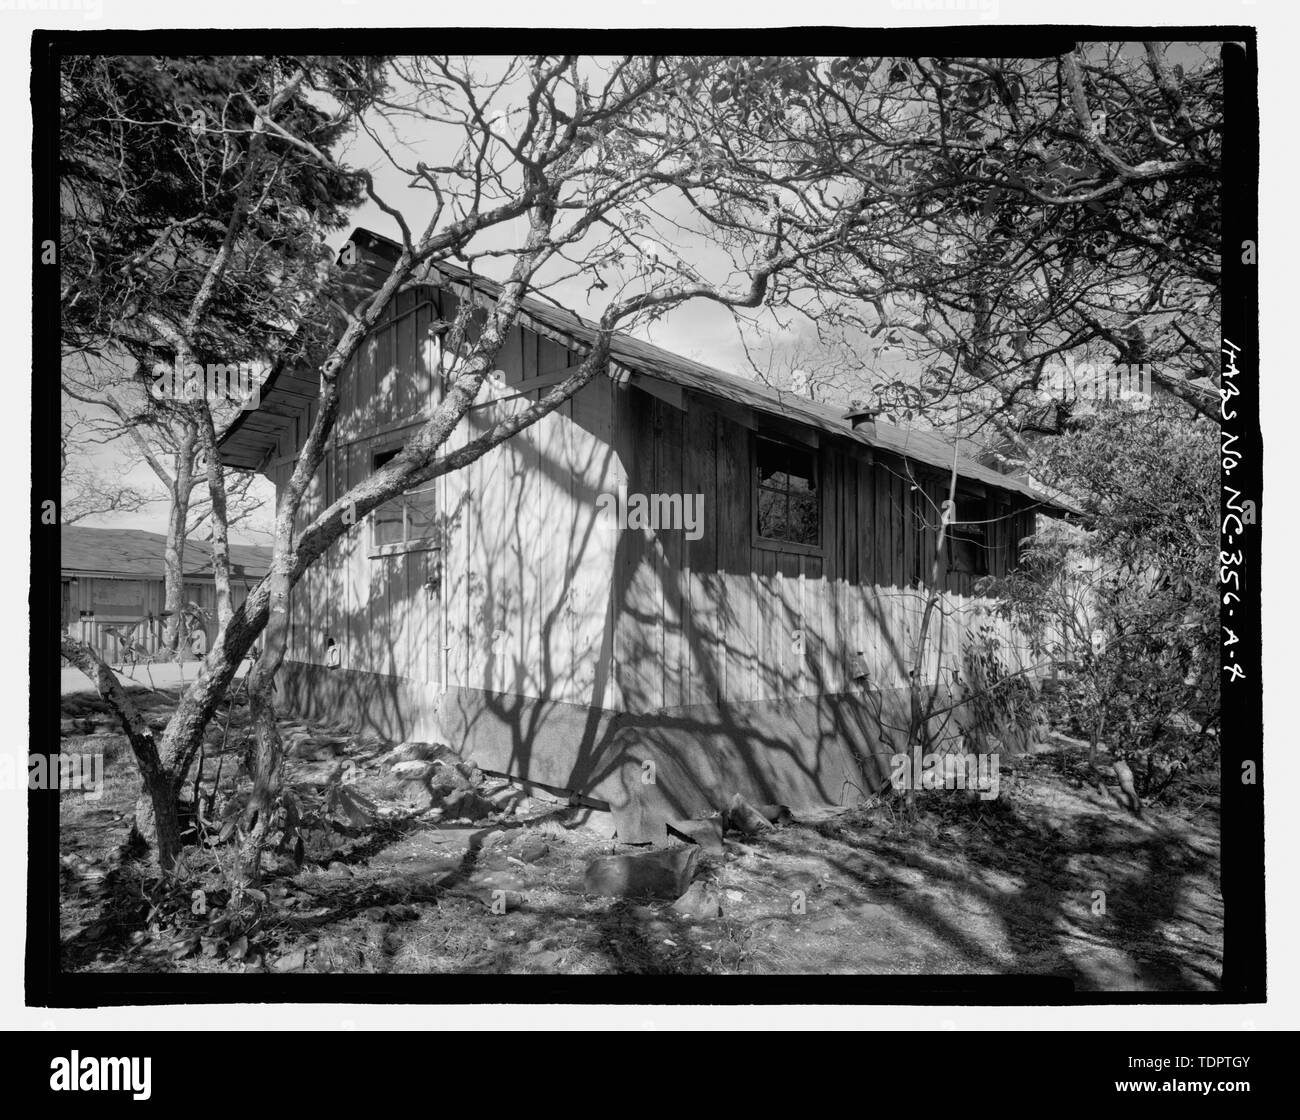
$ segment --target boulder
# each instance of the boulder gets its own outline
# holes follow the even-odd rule
[[[700,846],[691,845],[632,854],[600,857],[588,864],[584,879],[584,893],[606,897],[660,898],[674,900],[682,896],[693,878],[700,855]]]

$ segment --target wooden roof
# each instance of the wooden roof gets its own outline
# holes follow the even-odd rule
[[[839,409],[707,366],[631,336],[617,333],[610,348],[614,362],[635,376],[672,385],[693,394],[885,451],[947,472],[952,468],[954,441],[942,435],[899,426],[878,419],[854,426]],[[524,327],[584,353],[596,338],[596,325],[578,315],[530,296],[523,301],[519,321]],[[259,419],[255,412],[242,412],[221,440],[222,461],[232,466],[256,469],[268,453],[266,449],[285,420],[273,415]],[[1024,496],[1060,512],[1070,510],[1070,505],[1033,487],[1023,478],[1004,474],[961,452],[975,447],[962,440],[957,460],[958,477]],[[396,242],[359,227],[349,240],[362,251],[361,272],[377,287],[401,249]],[[489,303],[499,295],[502,285],[447,262],[438,262],[424,283],[441,283],[463,294],[472,284],[478,299]],[[277,369],[262,388],[262,410],[277,403],[282,380],[295,396],[304,392],[309,383]]]
[[[98,573],[148,579],[163,579],[164,534],[131,529],[92,528],[74,525],[61,527],[61,572],[66,575]],[[270,547],[230,544],[232,578],[259,579],[268,571],[271,554]],[[186,543],[184,577],[201,579],[213,577],[209,543],[191,540]]]

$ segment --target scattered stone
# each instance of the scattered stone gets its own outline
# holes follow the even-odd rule
[[[445,815],[449,819],[464,819],[472,822],[488,818],[496,812],[496,807],[471,789],[455,791],[444,800],[442,807]]]
[[[617,824],[612,812],[583,807],[575,810],[571,810],[568,819],[568,828],[579,829],[593,836],[603,839],[612,839],[617,833]]]
[[[758,835],[771,830],[774,826],[760,811],[746,801],[738,792],[733,796],[725,814],[725,828],[740,832],[746,835]]]
[[[519,891],[497,888],[483,888],[474,893],[476,897],[490,910],[497,914],[506,913],[517,910],[523,905],[524,897]]]
[[[507,785],[491,793],[488,798],[494,807],[494,811],[504,816],[515,816],[519,814],[520,808],[527,800],[526,795],[520,791],[512,788]]]
[[[734,902],[740,902],[744,900],[744,895],[742,891],[733,889],[728,889],[725,893],[727,900]]]
[[[286,737],[287,743],[286,754],[299,760],[316,762],[331,761],[345,754],[349,741],[348,737],[322,734],[314,734],[304,729],[293,728]]]
[[[426,782],[434,771],[435,767],[431,762],[420,760],[411,760],[398,763],[392,767],[392,775],[401,781],[416,782]]]
[[[537,837],[523,841],[519,848],[519,859],[525,863],[535,863],[544,858],[550,851],[550,846]]]
[[[792,823],[794,819],[791,811],[786,805],[771,804],[755,806],[758,813],[762,815],[768,822],[778,826],[782,826]]]
[[[418,741],[408,741],[402,743],[392,751],[388,757],[388,761],[394,765],[407,762],[423,762],[432,760],[448,750],[445,744],[436,744]]]
[[[470,786],[475,787],[481,786],[484,782],[484,775],[475,762],[457,762],[453,768]]]
[[[691,920],[712,920],[721,917],[721,905],[718,892],[703,882],[698,881],[691,884],[687,891],[673,904],[672,909],[680,915]]]
[[[720,816],[696,820],[680,820],[669,822],[667,828],[670,835],[675,834],[700,846],[706,855],[721,857],[724,851],[723,838],[723,822]]]
[[[684,894],[694,875],[701,851],[697,844],[628,855],[617,855],[597,858],[588,865],[584,879],[584,893],[606,897],[650,897],[674,900]]]
[[[401,797],[404,804],[408,806],[415,812],[423,812],[435,807],[436,799],[436,794],[430,786],[428,778],[419,779],[410,779],[402,780]]]
[[[280,973],[299,971],[305,968],[307,955],[305,949],[300,949],[282,956],[275,961],[272,966],[273,971]]]

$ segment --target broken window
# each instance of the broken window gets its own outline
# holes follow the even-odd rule
[[[755,479],[756,533],[761,540],[813,548],[820,548],[820,502],[818,488],[816,453],[809,449],[789,445],[765,438],[755,438]]]
[[[430,482],[380,506],[371,514],[372,534],[372,545],[376,547],[409,544],[429,544],[437,536],[436,505],[436,483]],[[374,454],[372,462],[372,470],[377,470],[399,454],[399,448]]]

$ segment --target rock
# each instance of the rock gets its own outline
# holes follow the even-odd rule
[[[277,959],[272,966],[273,971],[280,973],[299,971],[306,967],[306,950],[299,949]]]
[[[701,849],[696,845],[640,853],[596,858],[588,865],[584,879],[584,893],[606,897],[647,897],[674,900],[684,894],[694,875]]]
[[[401,798],[403,803],[418,812],[432,808],[437,798],[430,782],[436,768],[433,762],[417,759],[410,759],[394,764],[391,769],[391,777],[401,784]]]
[[[408,762],[427,762],[445,752],[448,748],[444,745],[418,741],[408,741],[402,743],[389,754],[388,760],[395,768],[397,764]]]
[[[770,823],[780,826],[792,823],[794,818],[790,809],[786,805],[773,804],[769,805],[760,805],[755,807],[758,813]]]
[[[413,778],[401,779],[401,794],[402,802],[418,813],[434,807],[437,797],[429,782],[428,776],[421,778]],[[428,765],[421,763],[416,763],[412,765],[421,766]]]
[[[330,862],[326,870],[326,874],[337,877],[352,878],[353,874],[350,868],[345,863],[335,860]]]
[[[432,762],[417,759],[399,762],[392,766],[391,771],[394,776],[400,780],[407,781],[426,781],[436,768]]]
[[[331,761],[345,754],[348,742],[345,738],[326,736],[314,737],[308,732],[293,734],[287,754],[300,760],[316,762]]]
[[[680,915],[691,920],[711,920],[721,917],[721,902],[717,891],[702,882],[694,882],[688,889],[671,907]]]
[[[476,895],[490,911],[496,914],[508,913],[519,909],[523,903],[523,896],[519,891],[504,889],[483,888],[477,891]]]
[[[496,807],[471,789],[464,789],[453,793],[445,799],[442,806],[445,816],[449,819],[466,819],[472,822],[486,818],[496,812]]]
[[[675,834],[700,846],[706,854],[720,858],[724,852],[723,839],[723,822],[720,816],[697,820],[678,820],[670,822],[667,827],[670,835]]]
[[[603,839],[611,839],[616,835],[617,829],[616,820],[611,812],[585,808],[581,808],[571,812],[568,818],[568,827],[581,830],[590,835]]]
[[[728,900],[734,902],[740,902],[744,900],[744,895],[741,891],[733,889],[728,889],[725,893]]]
[[[725,828],[753,836],[773,829],[772,823],[738,793],[732,797],[724,817]]]
[[[470,786],[477,787],[483,784],[484,777],[477,764],[470,762],[459,762],[454,765],[454,770],[461,775]]]
[[[1138,818],[1142,818],[1142,805],[1135,788],[1134,779],[1131,769],[1123,760],[1117,760],[1113,765],[1113,770],[1117,781],[1124,796],[1121,801]]]
[[[534,863],[544,858],[550,851],[549,845],[539,839],[534,839],[525,840],[520,846],[518,858],[525,863]]]

